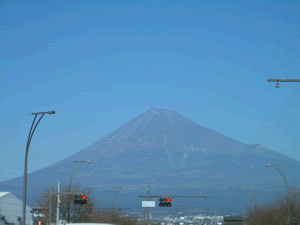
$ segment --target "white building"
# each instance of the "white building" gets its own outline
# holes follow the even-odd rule
[[[22,225],[23,221],[22,217],[23,215],[23,202],[11,193],[9,192],[0,192],[0,225]],[[31,225],[32,223],[32,215],[31,210],[32,210],[27,204],[26,206],[26,225]]]

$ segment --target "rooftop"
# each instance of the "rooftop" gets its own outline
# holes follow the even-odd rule
[[[11,192],[0,192],[0,198],[10,193]]]

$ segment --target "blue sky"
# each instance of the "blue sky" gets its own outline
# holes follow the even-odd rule
[[[281,88],[275,89],[275,83],[266,82],[268,78],[300,79],[299,66],[300,48],[299,41],[300,1],[157,1],[113,1],[89,0],[31,1],[3,0],[0,5],[0,181],[23,175],[26,142],[34,116],[28,115],[33,112],[56,110],[56,115],[45,115],[34,134],[30,148],[28,172],[34,171],[59,161],[87,147],[151,108],[174,110],[198,124],[216,131],[236,140],[249,144],[260,144],[300,161],[300,128],[299,113],[300,83],[281,83]]]

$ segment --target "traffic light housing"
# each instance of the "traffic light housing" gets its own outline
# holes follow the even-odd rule
[[[171,198],[161,198],[160,197],[159,202],[160,200],[159,207],[171,207],[172,205],[171,200],[172,202]]]
[[[86,205],[87,203],[87,199],[88,199],[87,195],[75,195],[74,198],[74,204],[77,205],[77,204],[82,205]]]

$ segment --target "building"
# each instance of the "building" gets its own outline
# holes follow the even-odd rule
[[[243,225],[243,217],[224,217],[224,225]]]
[[[21,225],[23,222],[22,215],[23,217],[23,202],[15,196],[10,192],[0,192],[0,225]],[[31,225],[32,223],[32,215],[31,210],[32,210],[27,204],[26,206],[26,225]]]

